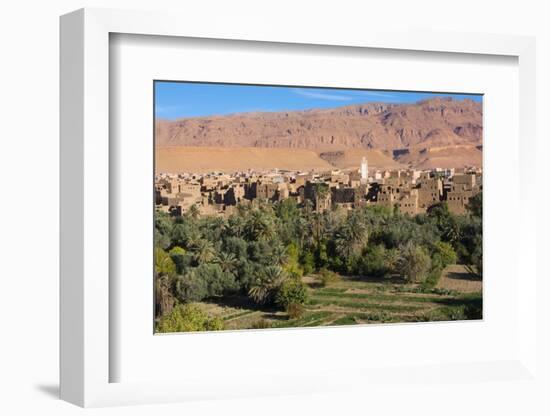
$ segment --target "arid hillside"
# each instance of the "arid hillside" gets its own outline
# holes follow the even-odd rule
[[[466,145],[450,145],[452,146],[430,147],[418,147],[407,149],[407,153],[402,153],[395,159],[405,165],[412,166],[419,169],[444,168],[449,168],[467,166],[471,166],[482,167],[482,146]]]
[[[403,168],[406,166],[391,158],[391,152],[371,149],[367,149],[353,148],[354,149],[319,152],[319,157],[324,160],[330,163],[333,167],[344,170],[352,169],[356,169],[364,156],[366,157],[370,168],[378,168],[382,169],[397,168]]]
[[[482,104],[469,100],[454,100],[450,98],[436,98],[412,104],[379,104],[373,103],[335,108],[303,111],[260,113],[242,113],[233,115],[190,118],[173,121],[156,120],[156,148],[204,147],[220,149],[239,148],[255,148],[282,149],[278,154],[271,152],[269,157],[284,160],[297,156],[296,149],[308,150],[316,154],[320,159],[338,167],[358,163],[352,160],[356,155],[350,151],[379,150],[376,157],[388,165],[376,167],[392,167],[391,164],[402,163],[409,166],[430,166],[445,162],[441,167],[470,165],[479,166],[481,162],[482,128]],[[162,161],[161,166],[175,162]],[[246,154],[252,156],[251,150],[246,150]],[[237,164],[234,160],[223,163]],[[173,158],[174,153],[165,153]],[[439,149],[434,153],[429,149]],[[369,163],[374,167],[378,163]]]
[[[156,149],[156,172],[170,172],[174,173],[185,172],[194,172],[201,173],[215,171],[230,172],[251,169],[255,170],[272,169],[276,168],[294,170],[308,169],[319,170],[329,170],[333,167],[326,161],[320,158],[315,151],[304,149],[295,149],[290,153],[288,149],[242,148],[202,147],[177,146],[179,147],[161,147]]]
[[[261,148],[248,147],[244,148],[207,147],[183,146],[173,146],[171,147],[157,147],[156,152],[156,171],[176,173],[185,172],[195,172],[199,173],[215,171],[228,172],[251,169],[256,170],[268,169],[307,170],[325,171],[337,168],[347,170],[357,168],[363,156],[368,158],[369,166],[376,168],[396,168],[404,166],[378,150],[356,149],[326,153],[320,153],[309,149]]]

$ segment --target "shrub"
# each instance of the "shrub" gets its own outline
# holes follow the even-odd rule
[[[483,260],[481,243],[475,247],[474,251],[471,256],[470,259],[471,264],[467,265],[468,272],[474,276],[478,278],[482,278],[483,264]]]
[[[432,289],[436,287],[439,282],[440,279],[442,274],[442,268],[438,265],[437,265],[431,269],[422,285],[423,289]]]
[[[299,260],[299,251],[297,246],[293,242],[286,247],[287,259],[284,266],[284,270],[290,275],[296,275],[300,276],[303,274],[303,270],[300,265]]]
[[[482,218],[482,205],[483,197],[482,192],[480,192],[468,200],[470,201],[469,202],[466,207],[467,209],[470,213],[470,215],[475,216],[479,218]]]
[[[329,259],[327,250],[327,246],[326,242],[320,242],[315,252],[315,260],[317,268],[324,267],[328,265]]]
[[[256,278],[261,274],[262,266],[250,261],[244,261],[239,267],[238,272],[237,270],[238,283],[241,289],[247,289],[247,290],[255,285],[258,279]]]
[[[302,317],[305,311],[305,309],[303,305],[294,303],[290,303],[286,308],[286,311],[288,315],[289,319],[297,319]]]
[[[382,243],[368,248],[366,253],[361,260],[360,269],[360,273],[365,275],[376,276],[385,276],[389,271],[387,267],[386,258],[386,250]]]
[[[264,329],[271,328],[272,326],[272,324],[267,320],[262,318],[262,319],[259,320],[254,322],[251,326],[251,329]]]
[[[203,263],[193,270],[195,271],[197,278],[205,282],[207,287],[207,297],[221,296],[226,292],[234,290],[238,287],[233,274],[224,272],[218,264]]]
[[[464,310],[464,313],[466,317],[466,319],[471,320],[483,319],[482,318],[482,310],[481,306],[471,305],[467,305]]]
[[[202,331],[223,330],[223,321],[218,317],[209,317],[197,304],[178,304],[171,312],[160,319],[157,325],[157,331],[162,333],[171,332],[189,332]]]
[[[233,274],[224,272],[218,264],[202,264],[195,268],[189,268],[183,276],[177,276],[175,287],[177,295],[179,300],[184,303],[189,302],[195,302],[210,297],[220,296],[227,292],[238,289],[238,285]]]
[[[425,279],[431,267],[431,261],[429,255],[423,247],[410,242],[400,247],[400,254],[398,264],[398,270],[400,274],[405,280],[413,282],[421,281]]]
[[[295,279],[286,279],[279,288],[276,294],[275,299],[276,304],[282,308],[286,310],[291,305],[303,305],[307,301],[308,297],[308,293],[306,287],[301,280]]]
[[[462,302],[462,304],[443,306],[433,311],[428,314],[429,320],[473,320],[482,319],[482,297],[480,293],[465,295],[460,295],[455,299]]]
[[[212,317],[207,320],[206,325],[206,330],[211,331],[216,331],[223,330],[225,325],[223,319],[219,317]]]
[[[266,266],[273,265],[273,242],[264,239],[257,241],[251,241],[248,245],[248,256],[249,260],[262,265]]]
[[[434,243],[432,249],[432,263],[438,263],[443,268],[448,266],[457,262],[457,255],[451,244],[439,241]]]
[[[187,254],[186,250],[178,246],[174,246],[168,253],[171,259],[175,265],[176,272],[179,274],[183,274],[185,269],[191,266],[192,262],[192,255]]]
[[[155,247],[155,266],[156,272],[160,275],[173,275],[176,271],[176,267],[174,263],[168,254],[164,250],[159,247]]]
[[[392,249],[386,249],[384,258],[385,266],[386,269],[388,274],[395,273],[397,269],[399,260],[399,254],[400,254],[399,250],[395,248],[390,248]]]
[[[162,233],[156,228],[155,227],[154,236],[154,243],[155,247],[158,247],[163,249],[167,249],[170,245],[171,243],[170,236]]]
[[[301,262],[304,276],[305,275],[307,275],[313,272],[315,268],[315,258],[313,254],[309,251],[307,251],[302,255]]]
[[[238,259],[242,261],[247,258],[247,243],[244,239],[237,237],[229,237],[225,239],[225,251],[234,255]]]
[[[182,276],[177,277],[175,286],[178,299],[183,303],[200,301],[208,296],[208,290],[207,283],[202,278],[198,277],[194,270],[190,270]]]
[[[446,307],[442,308],[441,314],[444,320],[466,320],[468,319],[466,315],[465,310],[466,307],[463,305],[459,305],[461,306],[454,306]]]
[[[324,287],[330,286],[341,281],[341,279],[340,275],[327,269],[321,269],[319,273],[318,279],[320,284]]]
[[[437,240],[432,246],[431,268],[424,281],[422,287],[426,289],[432,289],[436,287],[442,275],[443,270],[448,266],[457,262],[457,255],[451,244]]]

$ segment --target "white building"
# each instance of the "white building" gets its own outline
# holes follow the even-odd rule
[[[368,183],[368,165],[366,157],[363,157],[361,163],[361,167],[360,171],[361,175],[361,184],[365,184]]]

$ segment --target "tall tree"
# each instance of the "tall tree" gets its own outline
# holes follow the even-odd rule
[[[200,211],[196,204],[194,204],[190,206],[187,212],[187,215],[194,220],[196,220],[198,219],[200,215]]]
[[[224,252],[220,252],[215,260],[215,261],[220,267],[224,273],[234,273],[238,266],[239,262],[235,255],[231,253]]]
[[[470,215],[480,218],[482,218],[482,207],[483,197],[482,192],[480,192],[471,198],[470,198],[469,202],[466,207],[470,213]]]
[[[398,269],[402,277],[406,280],[413,282],[417,282],[423,280],[427,275],[431,266],[431,261],[429,255],[424,248],[411,242],[409,242],[400,248],[400,251],[398,263]]]
[[[350,216],[350,218],[337,230],[335,238],[335,244],[337,253],[344,257],[348,258],[354,256],[359,255],[368,242],[368,233],[366,224],[358,217]]]
[[[205,239],[201,239],[195,242],[191,248],[191,250],[194,254],[194,259],[197,264],[201,264],[210,262],[214,260],[216,256],[216,251],[214,247],[213,243]]]
[[[281,285],[284,280],[285,276],[283,269],[279,266],[268,266],[263,271],[250,286],[248,293],[251,298],[258,304],[262,304],[272,300],[275,294],[275,290]]]
[[[274,236],[275,232],[274,225],[272,219],[269,215],[264,212],[260,210],[253,210],[247,219],[247,232],[250,238],[254,240],[269,239]]]
[[[321,212],[320,207],[322,201],[324,204],[329,194],[329,189],[328,184],[324,183],[315,183],[314,186],[315,208],[317,213]]]

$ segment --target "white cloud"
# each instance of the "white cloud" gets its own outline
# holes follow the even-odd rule
[[[169,105],[165,106],[157,104],[156,107],[156,111],[161,112],[181,111],[186,109],[190,106],[186,105]]]
[[[396,96],[394,95],[386,92],[368,91],[356,91],[361,94],[360,95],[376,97],[390,98],[394,98]]]
[[[297,94],[308,98],[325,100],[338,101],[349,101],[353,99],[353,97],[344,95],[329,93],[318,92],[310,90],[296,88],[291,91]]]
[[[331,92],[335,90],[326,90],[329,92],[320,92],[317,90],[312,90],[299,88],[295,88],[292,90],[295,94],[309,98],[316,99],[336,101],[350,101],[359,99],[362,97],[371,97],[388,99],[395,98],[395,95],[386,92],[380,91],[355,90],[347,91],[347,94],[342,94]]]

